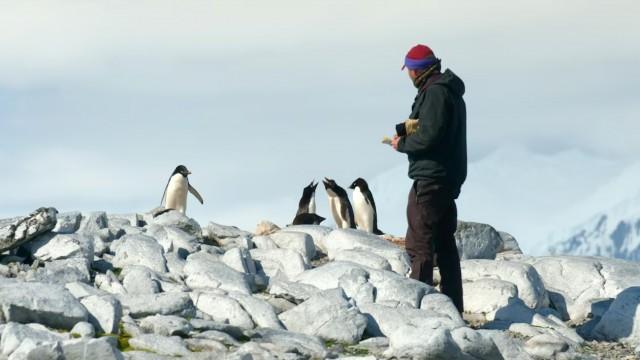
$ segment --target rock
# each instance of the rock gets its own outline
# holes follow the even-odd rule
[[[107,338],[101,338],[97,339],[84,339],[72,340],[64,342],[62,346],[62,349],[65,359],[72,360],[82,360],[86,359],[95,360],[123,360],[124,358],[121,352],[112,345]]]
[[[276,248],[274,249],[254,249],[250,250],[251,257],[256,261],[258,272],[272,278],[284,277],[286,279],[291,279],[303,273],[308,268],[301,254],[293,250]]]
[[[315,295],[296,307],[279,315],[280,319],[288,330],[315,336],[328,340],[332,340],[352,344],[357,343],[361,338],[366,326],[367,322],[366,318],[354,307],[348,302],[342,289],[327,290]]]
[[[0,220],[0,253],[13,249],[54,228],[57,220],[57,210],[53,208],[39,208],[27,216],[5,219]]]
[[[231,268],[239,272],[247,274],[257,274],[256,266],[252,259],[248,249],[244,248],[235,248],[227,251],[222,257],[222,261]]]
[[[224,360],[234,360],[257,359],[277,359],[276,355],[272,352],[268,350],[260,344],[253,342],[247,342],[238,347],[234,352],[226,356]],[[266,346],[276,347],[276,345],[266,343]],[[291,358],[295,359],[296,355],[291,354]],[[288,349],[297,352],[297,349],[293,348]],[[306,358],[310,356],[308,356],[301,358]],[[285,358],[286,355],[282,357]]]
[[[339,280],[339,287],[344,290],[346,296],[352,300],[357,305],[368,303],[372,303],[375,301],[376,289],[372,284],[368,282],[369,275],[364,269],[353,269],[348,273],[341,276]]]
[[[176,315],[185,317],[190,316],[194,316],[195,312],[195,308],[188,293],[161,293],[160,294],[138,295],[131,295],[125,294],[116,296],[122,305],[128,312],[131,317],[139,318],[157,314],[166,315]]]
[[[264,220],[262,221],[256,226],[255,235],[258,236],[264,236],[272,234],[276,232],[281,229],[277,226],[277,225],[271,222]]]
[[[67,283],[79,282],[90,283],[90,273],[89,264],[86,258],[70,258],[68,259],[57,260],[46,262],[44,268],[38,268],[33,277],[28,279],[30,281],[36,281],[48,283],[55,283],[63,285]]]
[[[215,331],[222,332],[231,336],[236,339],[241,339],[246,337],[244,332],[245,330],[238,327],[223,323],[210,320],[206,320],[196,318],[189,320],[194,330],[199,331],[205,332],[210,331]],[[235,345],[234,343],[229,345]]]
[[[385,357],[393,357],[403,359],[407,358],[412,359],[428,360],[433,359],[475,359],[463,353],[452,337],[450,330],[442,328],[436,328],[429,332],[421,334],[423,336],[414,337],[415,332],[408,332],[409,338],[400,339],[392,342],[390,348],[384,353]]]
[[[365,266],[370,268],[382,270],[386,270],[391,271],[391,267],[389,263],[385,258],[374,253],[368,251],[358,250],[344,250],[335,254],[334,259],[336,261],[348,261]]]
[[[316,257],[316,248],[314,244],[313,239],[309,234],[298,232],[291,232],[286,230],[274,233],[269,236],[276,243],[279,248],[284,248],[293,250],[299,252],[303,257],[307,263]]]
[[[522,254],[522,252],[517,241],[514,236],[506,232],[501,231],[497,231],[502,241],[502,247],[501,247],[499,252],[512,252],[516,254]]]
[[[170,252],[174,252],[184,259],[190,254],[200,250],[200,244],[197,237],[178,228],[169,226],[150,225],[147,230],[146,234],[156,239],[159,244],[163,247],[165,253]]]
[[[526,352],[521,344],[501,331],[489,330],[479,330],[477,331],[486,335],[490,336],[494,343],[498,348],[503,359],[526,360],[532,360],[533,358]]]
[[[451,331],[451,336],[462,352],[478,359],[501,359],[503,358],[498,348],[491,337],[485,334],[466,327],[461,327]]]
[[[272,279],[267,290],[269,294],[294,300],[294,301],[299,303],[306,300],[312,296],[322,291],[313,285],[291,282],[280,279]]]
[[[210,222],[202,231],[203,237],[209,241],[215,243],[219,244],[224,243],[226,239],[230,239],[243,238],[251,238],[252,234],[246,231],[240,229],[234,226],[228,226]]]
[[[369,281],[376,289],[375,303],[388,303],[403,304],[415,308],[419,308],[422,297],[437,291],[434,288],[426,284],[419,281],[402,276],[394,272],[389,271],[369,269]]]
[[[83,233],[95,233],[103,229],[108,228],[108,219],[105,212],[99,211],[101,212],[90,212],[87,216],[83,216],[78,232]]]
[[[112,271],[108,270],[105,274],[97,274],[94,281],[95,285],[101,290],[108,293],[113,294],[126,294],[127,291]]]
[[[342,275],[349,273],[354,269],[366,269],[362,266],[354,263],[343,261],[332,261],[316,268],[305,271],[292,279],[297,282],[310,285],[320,289],[325,290],[339,287],[339,280]]]
[[[236,300],[228,296],[223,292],[192,292],[190,294],[197,309],[210,316],[214,321],[226,323],[242,328],[251,329],[254,327],[254,323],[250,316]]]
[[[237,301],[250,316],[256,326],[265,328],[284,329],[277,316],[273,307],[265,301],[253,296],[229,291],[228,296]]]
[[[0,308],[5,321],[22,323],[37,322],[54,328],[71,329],[78,321],[87,321],[88,317],[86,309],[63,287],[59,285],[34,282],[23,282],[10,279],[0,279]]]
[[[225,345],[230,346],[238,346],[241,344],[235,338],[228,334],[222,331],[214,330],[208,330],[192,335],[196,338],[211,340],[214,340]]]
[[[83,298],[80,301],[89,313],[88,319],[98,332],[108,334],[117,334],[119,330],[118,326],[122,316],[122,307],[119,301],[110,295],[91,295]]]
[[[185,339],[185,343],[188,349],[191,351],[202,353],[206,352],[209,359],[218,358],[222,358],[227,351],[227,347],[223,344],[215,340],[195,338],[196,339]]]
[[[69,212],[57,214],[57,221],[55,226],[52,231],[58,234],[70,234],[76,232],[80,226],[82,216],[80,212]]]
[[[40,345],[47,344],[54,344],[69,338],[65,335],[56,333],[47,329],[45,326],[38,324],[31,324],[25,325],[13,322],[10,322],[5,325],[0,338],[0,354],[8,357],[17,351],[22,354],[26,358],[30,351],[36,348]],[[12,358],[18,358],[16,355]],[[21,351],[18,349],[22,347]]]
[[[601,340],[623,342],[635,347],[640,346],[640,314],[637,310],[640,305],[640,287],[631,287],[621,292],[613,302],[609,308],[597,323],[591,335],[594,339]]]
[[[142,218],[141,214],[133,213],[127,214],[108,214],[107,216],[108,220],[108,224],[111,226],[125,227],[126,226],[138,227]]]
[[[231,268],[222,262],[214,260],[211,255],[200,253],[191,254],[187,259],[186,264],[183,270],[186,276],[186,284],[192,289],[222,289],[228,291],[235,291],[247,294],[251,294],[250,286],[245,275]]]
[[[48,233],[40,236],[22,247],[27,250],[32,257],[42,261],[46,261],[76,257],[83,257],[87,259],[93,259],[94,251],[94,247],[93,238],[87,235],[77,233],[75,234],[62,234]]]
[[[260,249],[277,249],[278,247],[276,244],[270,237],[266,236],[255,236],[252,238],[252,242],[255,248]]]
[[[410,270],[410,262],[407,254],[405,250],[377,236],[361,231],[353,229],[338,229],[331,232],[324,240],[324,244],[327,249],[327,254],[330,259],[334,259],[338,252],[345,250],[363,250],[373,253],[386,259],[391,266],[392,270],[404,276],[408,274]]]
[[[252,342],[255,342],[270,350],[286,353],[293,352],[309,358],[318,359],[324,359],[327,355],[327,351],[322,341],[316,337],[288,331],[264,328],[254,330],[250,337]]]
[[[165,253],[166,263],[169,273],[174,274],[181,277],[184,277],[184,273],[183,269],[186,264],[186,260],[181,257],[177,254],[172,252]]]
[[[594,257],[556,256],[528,258],[525,260],[534,266],[542,278],[547,289],[553,306],[560,312],[564,320],[570,319],[575,322],[580,322],[589,316],[593,304],[609,298],[614,298],[625,289],[635,286],[640,286],[640,263],[615,259]]]
[[[472,259],[495,259],[496,255],[501,249],[503,245],[503,241],[498,232],[492,226],[485,224],[459,221],[455,235],[457,247],[461,260]]]
[[[163,336],[173,336],[173,335],[186,337],[192,329],[191,325],[188,321],[181,317],[170,315],[155,315],[146,317],[140,321],[140,326],[142,330],[148,333],[152,333]]]
[[[449,297],[443,294],[439,293],[431,293],[423,297],[420,304],[420,309],[434,312],[442,315],[451,319],[457,323],[463,323],[464,321],[461,315]]]
[[[160,284],[157,277],[153,272],[153,271],[144,266],[135,266],[127,265],[126,269],[129,270],[123,276],[123,285],[128,294],[153,294],[161,292]]]
[[[203,235],[203,231],[197,221],[184,215],[180,211],[171,210],[154,218],[149,225],[160,225],[170,227],[174,227],[179,229],[189,234],[199,238]]]
[[[535,309],[548,307],[549,301],[547,293],[542,280],[535,268],[527,264],[517,262],[507,261],[473,260],[461,261],[462,276],[464,281],[474,281],[480,279],[491,278],[510,282],[516,285],[518,290],[518,295],[524,302],[528,306]]]
[[[95,330],[92,324],[88,322],[79,322],[71,329],[70,333],[72,337],[89,338],[93,338],[95,335]]]
[[[161,273],[167,272],[166,261],[163,255],[163,249],[154,238],[143,235],[126,235],[122,238],[122,242],[118,247],[112,264],[116,267],[122,268],[127,265],[142,265]]]
[[[525,343],[524,348],[527,352],[535,358],[542,359],[552,359],[556,354],[567,351],[569,349],[569,345],[563,340],[548,334],[541,334],[530,339]]]
[[[291,225],[293,226],[288,226],[284,229],[289,232],[300,232],[305,233],[311,236],[315,245],[317,250],[327,253],[327,249],[324,244],[325,239],[333,230],[331,228],[319,225]]]
[[[370,336],[385,336],[389,338],[392,346],[399,347],[403,347],[411,342],[418,342],[421,340],[426,340],[425,337],[435,329],[443,329],[452,330],[466,325],[459,315],[453,317],[439,312],[402,307],[394,308],[377,304],[364,304],[360,306],[360,311],[367,317],[368,321],[366,331]],[[403,339],[410,336],[418,337],[413,339]]]
[[[41,344],[31,339],[25,339],[15,351],[11,355],[8,359],[10,360],[29,359],[60,359],[63,355],[60,343],[43,343]]]
[[[518,297],[518,289],[515,284],[507,281],[489,278],[484,279],[480,279],[470,282],[463,283],[463,294],[464,310],[469,313],[482,314],[486,315],[486,319],[490,321],[495,318],[495,312],[499,309],[508,305],[510,299]]]
[[[144,334],[130,339],[129,342],[130,346],[134,349],[149,351],[160,355],[179,356],[186,356],[192,354],[187,348],[184,342],[180,337],[174,336],[169,337],[152,334]]]
[[[77,299],[81,299],[93,295],[104,295],[106,293],[92,286],[82,282],[71,282],[65,284],[65,288]]]

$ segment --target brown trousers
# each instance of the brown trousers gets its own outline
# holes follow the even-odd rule
[[[406,249],[411,261],[411,278],[433,285],[434,254],[436,254],[441,277],[441,292],[450,297],[459,311],[463,313],[463,295],[460,262],[454,235],[457,227],[457,210],[454,198],[446,188],[440,185],[418,180],[414,182],[409,195],[407,210],[408,226],[406,237]]]

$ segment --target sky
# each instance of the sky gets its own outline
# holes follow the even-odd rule
[[[638,140],[640,32],[638,1],[482,1],[409,1],[400,3],[387,1],[121,1],[99,2],[63,1],[0,1],[0,166],[0,218],[23,214],[41,206],[54,206],[61,211],[143,212],[158,205],[169,174],[180,163],[192,170],[191,182],[205,198],[204,206],[191,199],[187,213],[203,223],[214,221],[249,228],[264,218],[284,225],[292,219],[304,184],[327,175],[347,187],[357,176],[377,182],[391,172],[383,198],[406,192],[406,159],[379,142],[384,135],[392,135],[395,124],[407,118],[416,91],[400,68],[406,51],[417,43],[426,43],[466,84],[469,153],[472,172],[460,200],[461,217],[510,225],[533,245],[539,235],[527,235],[549,211],[543,204],[519,213],[510,204],[565,194],[567,188],[582,189],[581,197],[627,166],[634,164],[640,151]],[[563,171],[565,178],[556,181],[540,175],[521,200],[515,193],[496,194],[490,207],[482,197],[484,182],[495,154],[507,153],[515,147],[527,156],[499,169],[515,180],[538,174],[535,159],[558,159],[568,152],[580,153],[587,169],[592,162],[614,164],[592,182],[579,172]],[[400,234],[405,213],[390,205],[380,222]],[[324,192],[318,192],[319,210],[328,215]],[[492,185],[502,188],[501,181],[519,185],[502,177]],[[568,206],[577,196],[561,198]]]

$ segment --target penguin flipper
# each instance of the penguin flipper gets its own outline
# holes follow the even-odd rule
[[[188,184],[188,188],[189,192],[191,192],[198,200],[201,204],[203,204],[203,200],[201,196],[195,188],[190,184]]]

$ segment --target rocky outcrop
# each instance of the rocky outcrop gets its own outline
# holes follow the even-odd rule
[[[57,210],[53,208],[40,208],[27,216],[18,217],[9,219],[4,219],[0,220],[0,253],[13,249],[29,241],[39,235],[49,231],[55,227],[57,216]]]
[[[585,340],[616,341],[629,347],[640,345],[640,323],[635,312],[639,302],[640,267],[634,263],[598,258],[545,257],[533,258],[522,255],[514,238],[485,224],[462,223],[457,235],[462,255],[465,313],[460,315],[450,299],[433,287],[409,278],[409,260],[403,248],[380,237],[355,230],[337,230],[315,225],[292,226],[281,229],[265,221],[256,235],[235,227],[212,223],[203,228],[194,220],[172,210],[155,217],[149,214],[65,213],[57,217],[54,209],[18,219],[2,220],[0,224],[23,224],[10,231],[20,239],[15,252],[0,254],[0,359],[88,359],[218,359],[273,358],[296,359],[347,358],[356,354],[366,359],[516,359],[577,358],[577,350],[585,350]]]

